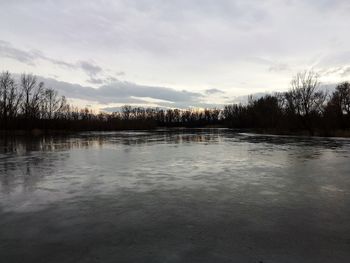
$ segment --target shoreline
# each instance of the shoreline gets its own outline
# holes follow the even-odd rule
[[[165,131],[167,132],[183,130],[191,130],[195,132],[197,130],[204,130],[208,129],[212,130],[221,129],[225,129],[232,132],[239,133],[244,133],[262,135],[288,136],[303,137],[315,137],[338,138],[350,138],[350,130],[335,130],[329,131],[319,130],[315,130],[313,136],[306,130],[291,131],[272,129],[266,129],[232,128],[221,126],[210,126],[208,127],[156,127],[149,129],[128,129],[106,130],[55,130],[51,129],[47,130],[42,129],[22,130],[0,130],[0,136],[31,136],[54,135],[67,135],[80,133],[85,132],[112,132],[135,131]]]

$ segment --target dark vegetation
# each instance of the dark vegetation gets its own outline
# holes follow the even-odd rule
[[[31,130],[35,129],[46,130],[112,130],[135,129],[151,129],[157,127],[216,127],[243,128],[275,133],[302,133],[328,135],[332,135],[342,130],[344,135],[350,129],[350,84],[346,82],[338,85],[331,95],[319,89],[318,76],[312,72],[305,72],[297,74],[292,80],[290,90],[284,93],[277,93],[254,100],[250,95],[247,105],[237,104],[227,105],[222,109],[187,110],[150,108],[123,106],[121,111],[112,113],[101,113],[95,114],[87,108],[81,109],[68,104],[65,97],[60,97],[54,89],[45,87],[44,83],[38,81],[34,75],[23,74],[17,83],[9,72],[3,72],[0,76],[0,130]]]

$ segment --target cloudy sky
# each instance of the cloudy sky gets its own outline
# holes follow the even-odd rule
[[[200,107],[213,106],[236,101],[248,94],[288,90],[291,77],[298,71],[312,69],[320,73],[322,82],[328,84],[350,79],[350,0],[74,0],[0,0],[0,70],[8,70],[13,73],[33,73],[44,79],[48,86],[54,87],[80,105],[90,105],[95,108],[111,110],[123,104],[175,107]]]

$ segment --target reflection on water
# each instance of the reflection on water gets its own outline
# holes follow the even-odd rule
[[[253,186],[271,183],[268,187],[284,188],[288,182],[301,189],[304,180],[308,181],[307,187],[310,187],[310,182],[318,179],[305,174],[311,165],[311,172],[321,176],[325,171],[347,167],[346,159],[350,156],[349,147],[349,140],[339,139],[282,136],[270,136],[236,133],[223,129],[202,130],[177,130],[173,131],[161,130],[153,132],[96,132],[76,134],[67,136],[17,137],[8,137],[0,139],[0,167],[1,199],[4,209],[14,210],[28,208],[45,208],[40,205],[52,202],[56,199],[71,198],[75,195],[85,193],[86,188],[90,190],[99,190],[103,195],[122,187],[138,191],[145,191],[160,187],[167,189],[183,187],[200,187],[204,189],[235,188],[249,185]],[[269,190],[262,193],[274,193]],[[25,204],[21,203],[25,198]],[[297,171],[300,175],[296,176]]]
[[[34,253],[29,257],[35,262],[44,253],[41,249],[51,242],[62,242],[67,239],[74,240],[82,235],[103,245],[91,248],[91,243],[83,243],[101,257],[103,262],[113,259],[127,262],[148,259],[153,262],[164,262],[165,254],[176,253],[170,249],[175,246],[177,252],[170,261],[179,262],[192,259],[199,262],[206,261],[197,255],[206,255],[209,261],[222,262],[224,256],[236,256],[245,262],[267,258],[272,262],[280,262],[291,251],[300,257],[294,262],[312,258],[312,250],[320,250],[319,258],[327,258],[337,249],[342,260],[348,258],[350,248],[350,219],[350,164],[350,140],[340,139],[258,135],[237,133],[224,129],[179,130],[146,132],[96,132],[57,136],[27,137],[23,136],[0,138],[0,252],[9,257]],[[35,248],[24,246],[12,253],[11,241],[25,240],[29,243],[46,233]],[[57,256],[58,263],[62,253],[68,257],[76,252],[47,250]],[[130,252],[131,243],[146,253],[140,255]],[[56,231],[50,236],[47,231],[52,228]],[[68,241],[67,246],[76,246]],[[16,222],[17,228],[10,228]],[[295,238],[305,240],[300,243]],[[117,248],[124,249],[116,253]],[[106,259],[105,253],[111,256]]]
[[[0,152],[4,154],[9,153],[15,153],[19,154],[32,151],[51,151],[68,150],[72,148],[85,148],[102,146],[105,144],[113,144],[133,145],[166,143],[171,144],[200,143],[219,143],[224,141],[229,142],[245,142],[254,144],[291,145],[325,149],[337,149],[349,144],[349,139],[337,138],[307,137],[267,135],[262,135],[242,133],[234,133],[227,129],[176,129],[174,130],[159,130],[151,132],[92,132],[60,136],[56,135],[38,136],[34,136],[0,137]]]

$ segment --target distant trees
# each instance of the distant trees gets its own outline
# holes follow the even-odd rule
[[[248,105],[228,105],[224,107],[223,112],[224,121],[228,126],[239,128],[248,128],[271,129],[285,131],[296,131],[307,130],[312,136],[316,130],[321,130],[326,132],[337,129],[346,129],[350,127],[350,84],[347,82],[339,84],[333,94],[329,95],[319,88],[318,75],[311,71],[306,71],[297,74],[292,80],[290,90],[284,93],[278,93],[260,98],[256,100],[250,97]]]
[[[339,114],[342,115],[346,114],[350,114],[350,84],[349,82],[345,82],[340,84],[336,87],[336,90],[333,94],[333,96],[329,103],[331,103],[335,105]]]
[[[22,74],[17,83],[8,71],[0,74],[0,129],[34,129],[99,130],[148,129],[159,127],[211,127],[216,126],[237,128],[261,129],[273,132],[281,131],[286,132],[307,131],[312,135],[317,131],[321,131],[328,135],[333,130],[350,128],[350,84],[346,82],[339,84],[332,94],[327,94],[319,88],[318,76],[313,72],[307,71],[297,74],[292,80],[290,89],[286,92],[269,95],[256,99],[249,95],[248,104],[238,104],[226,105],[221,109],[190,109],[186,110],[134,107],[127,105],[123,106],[120,110],[110,114],[101,112],[95,115],[89,108],[80,109],[68,104],[65,97],[60,96],[55,89],[45,87],[44,83],[38,81],[36,77],[30,74]]]
[[[224,122],[231,127],[238,128],[274,128],[278,126],[282,117],[282,109],[279,105],[278,98],[271,95],[267,95],[263,97],[255,100],[253,98],[249,99],[248,105],[235,104],[231,105],[226,105],[223,110],[222,114]]]
[[[258,99],[251,102],[249,106],[249,110],[252,116],[251,123],[253,127],[266,128],[274,128],[278,127],[280,120],[282,116],[282,109],[279,104],[277,97],[269,95]]]
[[[136,107],[134,108],[128,105],[122,107],[120,112],[113,113],[114,116],[119,116],[119,118],[125,122],[137,121],[139,122],[148,121],[152,121],[158,126],[181,127],[191,127],[204,125],[214,125],[219,123],[219,116],[221,111],[217,109],[204,109],[203,111],[199,110],[191,110],[169,109],[166,110],[157,108],[150,108]]]
[[[329,100],[325,108],[325,118],[327,121],[327,126],[332,128],[336,128],[345,129],[350,127],[350,85],[347,81],[338,85]]]
[[[250,123],[250,119],[248,109],[248,107],[240,104],[233,104],[231,105],[225,105],[222,114],[224,120],[226,125],[233,128],[250,128],[251,124]]]

